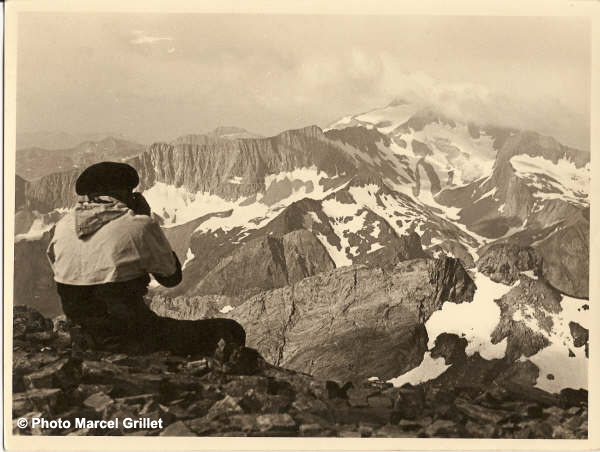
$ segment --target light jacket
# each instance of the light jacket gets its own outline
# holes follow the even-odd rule
[[[127,281],[151,274],[166,276],[173,275],[177,270],[176,260],[169,243],[159,225],[148,215],[137,215],[123,203],[113,198],[103,196],[78,203],[77,207],[62,218],[56,225],[54,234],[47,251],[56,282],[72,285],[91,285]]]

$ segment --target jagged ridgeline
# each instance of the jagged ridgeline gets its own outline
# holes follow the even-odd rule
[[[190,319],[211,316],[232,317],[245,326],[249,341],[269,362],[327,378],[346,380],[376,377],[402,384],[453,378],[464,369],[487,373],[492,364],[507,372],[515,363],[528,362],[524,377],[530,384],[554,393],[568,387],[587,389],[587,323],[589,259],[589,153],[571,148],[533,132],[457,122],[430,109],[424,110],[403,102],[395,102],[384,108],[343,118],[324,131],[315,126],[287,131],[273,137],[258,137],[239,129],[204,135],[188,135],[167,143],[156,143],[132,156],[122,157],[140,172],[139,191],[143,192],[184,266],[183,284],[170,290],[152,285],[148,302],[161,315]],[[32,180],[17,179],[15,303],[33,306],[48,316],[61,312],[44,252],[53,225],[76,201],[73,184],[81,169],[73,169]],[[434,353],[436,344],[455,344],[448,334],[466,341],[463,353]]]

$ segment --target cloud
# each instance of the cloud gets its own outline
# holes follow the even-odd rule
[[[423,72],[407,73],[391,70],[386,75],[386,79],[382,84],[382,91],[400,99],[426,107],[432,108],[455,120],[483,125],[489,125],[536,131],[546,135],[550,135],[567,144],[587,149],[586,135],[589,124],[585,116],[573,110],[555,97],[546,97],[525,92],[525,87],[514,86],[514,91],[510,93],[473,83],[451,83],[440,81]]]
[[[347,108],[341,116],[383,106],[395,99],[401,99],[425,108],[431,108],[455,120],[474,123],[484,126],[488,125],[535,131],[552,136],[566,144],[588,150],[587,138],[590,120],[585,115],[563,102],[554,93],[546,94],[533,88],[531,80],[523,79],[522,83],[513,84],[510,92],[480,83],[442,81],[423,71],[409,71],[403,64],[402,59],[388,53],[367,52],[357,48],[348,48],[345,53],[307,58],[287,83],[296,87],[294,97],[281,96],[283,102],[301,104],[321,102],[321,106],[311,105],[316,110],[324,112],[323,99],[335,99],[337,108]],[[353,105],[361,105],[358,111],[352,111]],[[278,97],[272,96],[269,100],[275,101]]]
[[[130,43],[135,45],[146,44],[151,44],[160,41],[173,41],[175,38],[168,36],[162,37],[152,36],[147,34],[141,30],[132,30],[131,34],[135,37],[129,41]]]

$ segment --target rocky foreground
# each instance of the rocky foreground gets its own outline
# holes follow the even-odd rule
[[[522,371],[498,372],[498,364],[485,364],[476,356],[468,358],[470,366],[454,366],[458,371],[417,386],[405,385],[399,389],[380,381],[339,382],[320,380],[309,375],[270,365],[252,349],[237,350],[227,357],[220,346],[212,357],[189,356],[184,357],[165,352],[134,356],[122,353],[93,351],[76,352],[72,351],[68,325],[61,319],[49,320],[30,308],[16,306],[14,312],[13,355],[13,403],[14,433],[24,435],[252,436],[423,437],[504,438],[587,438],[587,391],[564,390],[559,394],[547,393],[524,383]],[[163,429],[123,429],[81,428],[74,427],[74,418],[105,420],[132,418],[162,419]],[[439,339],[431,354],[445,357],[447,362],[464,361],[464,344],[454,335],[445,335]],[[71,427],[66,429],[17,428],[16,420],[21,417],[71,420]],[[459,369],[476,369],[480,371],[478,375],[464,375]]]

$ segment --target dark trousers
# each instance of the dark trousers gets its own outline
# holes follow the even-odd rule
[[[149,308],[144,301],[144,296],[147,292],[148,278],[139,278],[131,281],[90,286],[76,286],[57,283],[57,289],[62,301],[63,310],[68,319],[84,333],[92,338],[94,348],[128,352],[132,350],[143,352],[150,352],[160,350],[167,350],[180,354],[200,354],[209,355],[213,353],[220,338],[229,344],[245,346],[245,330],[234,320],[221,318],[190,321],[160,317]]]

